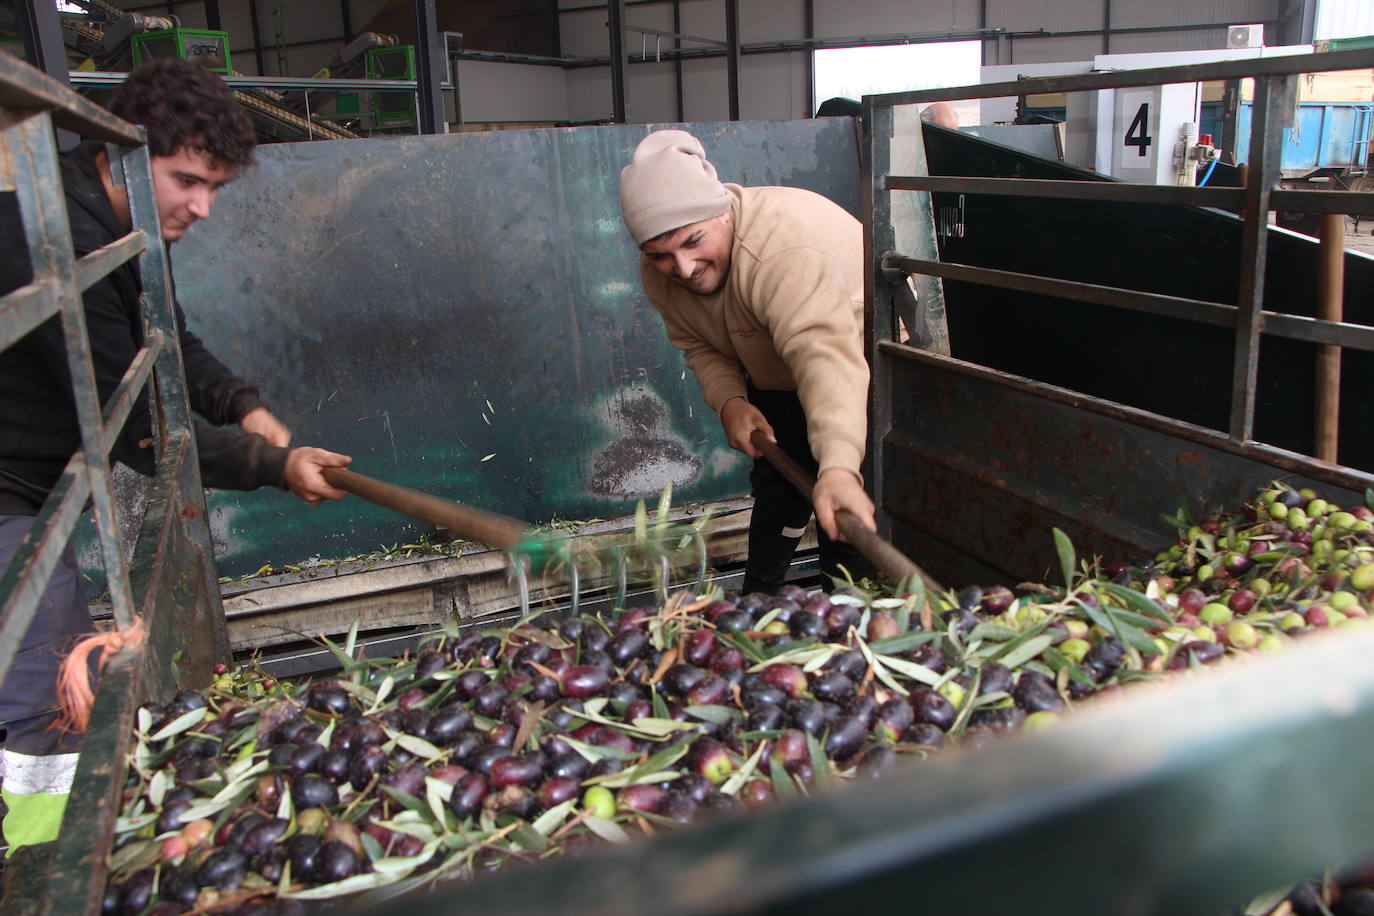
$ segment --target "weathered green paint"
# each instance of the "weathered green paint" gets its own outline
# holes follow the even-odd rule
[[[577,128],[264,146],[257,168],[222,192],[213,215],[174,248],[179,295],[194,330],[238,372],[261,383],[264,396],[301,442],[353,454],[358,472],[533,521],[622,515],[672,481],[676,500],[709,500],[747,492],[747,461],[726,446],[717,422],[641,290],[636,252],[620,220],[618,175],[647,126]],[[237,574],[318,555],[346,556],[417,538],[423,529],[355,499],[313,510],[278,492],[214,494],[211,521],[222,573]],[[858,152],[850,120],[820,120],[690,125],[727,182],[798,185],[820,192],[858,212]]]

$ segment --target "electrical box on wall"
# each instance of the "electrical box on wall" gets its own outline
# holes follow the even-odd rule
[[[1198,84],[1188,83],[1145,88],[1114,90],[1112,132],[1106,139],[1111,149],[1111,174],[1128,181],[1157,184],[1177,184],[1179,171],[1178,145],[1188,131],[1196,138],[1198,115]]]

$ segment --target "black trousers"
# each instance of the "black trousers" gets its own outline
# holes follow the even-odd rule
[[[750,476],[754,505],[748,541],[749,552],[742,592],[774,593],[785,583],[787,571],[803,532],[813,513],[811,504],[765,457],[755,460]],[[814,477],[819,469],[810,447],[804,410],[795,391],[760,390],[749,384],[747,389],[749,401],[760,410],[772,426],[780,449]],[[874,568],[851,544],[831,540],[818,526],[821,572],[827,576],[843,577],[839,566],[844,566],[855,580],[874,575]]]
[[[50,728],[59,716],[55,681],[59,665],[76,638],[95,631],[86,602],[76,558],[70,546],[62,554],[39,606],[0,689],[0,721],[7,730],[5,746],[8,750],[34,756],[43,756],[78,751],[81,743],[81,735],[64,734]],[[35,520],[28,516],[0,515],[0,570],[9,562]]]

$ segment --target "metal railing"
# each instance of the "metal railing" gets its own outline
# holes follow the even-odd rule
[[[874,292],[891,286],[895,274],[912,277],[922,309],[918,339],[937,354],[950,355],[942,279],[951,279],[1236,328],[1228,437],[1237,448],[1252,443],[1260,334],[1367,351],[1374,348],[1374,328],[1351,323],[1265,311],[1263,297],[1269,211],[1374,215],[1374,193],[1280,189],[1280,155],[1285,112],[1292,110],[1299,74],[1374,67],[1374,49],[1358,50],[1123,71],[1022,79],[1017,81],[866,96],[864,100],[865,150],[864,210],[869,276],[870,361],[876,366],[881,352],[897,346],[889,299]],[[936,176],[927,175],[925,148],[915,107],[917,103],[1140,87],[1253,77],[1255,86],[1247,180],[1242,188],[1193,187],[1092,181]],[[1122,203],[1191,205],[1237,211],[1241,216],[1241,264],[1236,305],[940,261],[930,199],[932,192],[1087,200]],[[874,398],[869,453],[877,455],[882,443],[884,399]],[[897,196],[894,190],[920,193]]]
[[[143,390],[152,382],[158,484],[176,486],[202,500],[200,518],[204,513],[165,250],[161,240],[149,154],[141,128],[124,122],[11,55],[0,55],[0,190],[16,194],[32,272],[32,281],[0,298],[0,349],[7,349],[54,315],[61,321],[81,443],[46,500],[30,532],[0,578],[0,681],[4,678],[85,505],[91,503],[116,626],[121,630],[132,626],[139,605],[122,545],[109,465],[112,447]],[[113,182],[126,186],[133,225],[129,234],[77,260],[74,252],[54,136],[54,125],[105,142]],[[100,402],[81,294],[134,257],[140,257],[145,341],[106,403]],[[208,531],[201,544],[208,550]]]

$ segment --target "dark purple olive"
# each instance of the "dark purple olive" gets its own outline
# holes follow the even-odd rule
[[[313,879],[316,873],[316,865],[321,843],[319,837],[310,834],[298,833],[287,841],[286,847],[291,865],[293,878],[309,880]]]
[[[450,744],[453,759],[464,764],[468,764],[472,756],[488,744],[487,734],[475,729],[467,729],[459,734]]]
[[[918,687],[913,689],[908,699],[916,721],[933,725],[945,732],[953,725],[957,714],[952,704],[944,696],[929,688]]]
[[[510,693],[499,683],[493,682],[485,685],[479,689],[473,697],[473,710],[478,714],[491,718],[497,717]]]
[[[733,633],[749,631],[754,621],[751,615],[743,610],[736,609],[722,614],[717,618],[716,624],[722,632]]]
[[[703,799],[699,804],[699,810],[702,814],[710,816],[736,814],[745,810],[745,804],[737,798],[720,792],[716,792]]]
[[[181,815],[195,803],[190,799],[178,799],[168,803],[164,798],[164,806],[157,820],[156,831],[160,834],[180,830],[184,823]]]
[[[325,749],[319,744],[312,743],[295,746],[294,752],[291,756],[288,764],[293,773],[300,774],[314,771],[319,766],[325,753]]]
[[[587,772],[587,778],[592,778],[621,772],[624,768],[623,762],[618,759],[611,757],[605,757],[597,761],[591,765]]]
[[[402,721],[402,728],[405,733],[424,739],[428,739],[428,730],[434,716],[427,710],[417,706],[405,711]]]
[[[977,585],[970,585],[960,590],[957,594],[958,609],[973,610],[980,606],[983,595],[983,589]]]
[[[396,769],[385,778],[383,784],[397,790],[413,796],[422,797],[425,789],[425,778],[428,772],[424,764],[417,762],[410,762]]]
[[[632,703],[646,699],[645,690],[633,684],[622,681],[612,685],[607,693],[612,708],[621,714]]]
[[[668,668],[661,681],[665,689],[678,696],[684,696],[707,676],[707,672],[700,668],[680,662]]]
[[[698,804],[717,792],[715,784],[711,780],[697,772],[687,772],[671,783],[673,789],[684,793]]]
[[[970,717],[970,726],[986,727],[998,732],[1012,731],[1020,727],[1026,719],[1026,713],[1021,709],[1015,706],[1006,706],[993,709],[983,709],[976,712]]]
[[[472,723],[472,717],[467,708],[459,703],[451,703],[440,708],[430,719],[426,739],[441,747],[449,746],[456,740],[459,734],[470,727]]]
[[[746,709],[750,709],[760,704],[768,704],[781,706],[787,702],[788,698],[787,694],[778,688],[760,681],[750,674],[745,680],[741,687],[741,701]],[[751,683],[750,677],[755,678]]]
[[[269,882],[278,882],[283,872],[288,855],[284,846],[275,846],[256,859],[253,864],[253,870]]]
[[[531,665],[535,664],[543,666],[548,662],[552,652],[549,646],[536,642],[530,642],[520,648],[512,659],[512,668],[532,674],[539,673]]]
[[[770,731],[783,728],[785,716],[782,707],[769,703],[760,703],[753,706],[748,715],[746,723],[748,731]]]
[[[537,795],[539,802],[546,810],[578,796],[580,792],[580,783],[577,778],[570,776],[552,776],[541,783],[538,788]]]
[[[1012,672],[1007,666],[996,662],[991,662],[982,666],[979,690],[979,695],[1001,692],[1008,692],[1012,685]]]
[[[1083,666],[1090,671],[1096,681],[1101,682],[1112,675],[1121,664],[1125,653],[1125,645],[1115,638],[1108,638],[1102,643],[1091,647],[1083,657]]]
[[[672,789],[664,793],[657,806],[656,813],[682,824],[692,823],[696,818],[698,805],[687,793],[676,789]]]
[[[715,634],[711,630],[702,629],[691,632],[682,643],[683,661],[689,664],[703,668],[707,666],[718,644]]]
[[[1012,697],[1017,706],[1029,713],[1039,711],[1060,709],[1065,704],[1055,688],[1043,679],[1027,677],[1028,672],[1023,672],[1012,689]]]
[[[285,833],[290,822],[282,818],[272,818],[257,825],[247,832],[239,845],[248,856],[260,856],[267,853]]]
[[[550,703],[556,701],[561,695],[561,689],[558,680],[547,675],[538,675],[532,679],[529,692],[527,695],[530,700],[537,702]]]
[[[222,889],[234,888],[246,877],[248,856],[240,849],[232,846],[222,848],[214,852],[201,863],[196,874],[196,879],[202,887],[212,887]]]
[[[306,704],[311,708],[319,711],[338,715],[344,713],[349,705],[349,696],[336,682],[324,682],[312,686],[307,693]]]
[[[336,840],[330,840],[321,845],[316,861],[316,873],[322,882],[329,883],[344,880],[357,872],[359,861],[358,854],[346,843]]]
[[[1186,663],[1191,660],[1195,660],[1200,663],[1208,663],[1221,658],[1224,653],[1224,649],[1219,643],[1206,640],[1191,640],[1180,645],[1175,658],[1176,663],[1181,662]]]
[[[376,722],[369,720],[363,720],[355,726],[354,736],[349,750],[356,752],[361,748],[384,744],[388,739],[385,730]]]
[[[291,783],[291,799],[295,804],[295,810],[303,810],[307,808],[332,808],[340,802],[337,788],[322,776],[316,776],[310,772]]]
[[[266,820],[265,816],[259,812],[250,810],[239,817],[227,830],[225,843],[230,846],[239,846],[248,832]]]
[[[546,774],[551,778],[571,778],[579,780],[585,777],[590,765],[584,757],[574,752],[569,752],[550,757],[545,769]]]
[[[703,679],[689,690],[686,699],[690,705],[720,705],[727,702],[730,696],[730,684],[728,680],[716,674],[708,674]]]
[[[613,663],[619,668],[624,668],[632,661],[645,655],[650,650],[650,643],[646,634],[638,628],[621,630],[609,643],[605,650]]]
[[[862,652],[858,650],[850,650],[836,655],[830,661],[827,667],[832,670],[842,674],[852,681],[861,681],[867,672],[868,664]]]
[[[907,658],[937,674],[942,673],[946,670],[948,664],[942,652],[934,642],[926,642],[907,653]]]
[[[878,735],[884,740],[894,742],[899,741],[902,735],[913,723],[915,719],[913,708],[907,700],[901,697],[892,697],[878,707],[877,718]]]
[[[761,592],[754,592],[741,596],[736,606],[739,610],[749,613],[753,618],[761,615],[764,609],[772,600],[772,596]]]
[[[836,671],[818,673],[812,677],[811,684],[812,692],[816,698],[827,702],[842,703],[846,702],[855,696],[856,690],[854,682],[843,673]]]
[[[579,659],[579,666],[599,668],[609,677],[614,676],[616,669],[610,657],[606,652],[599,650],[589,650],[584,648]]]
[[[862,778],[876,779],[888,773],[896,766],[896,754],[890,747],[883,745],[878,745],[867,750],[860,759],[857,766],[857,775]]]
[[[824,752],[832,759],[842,759],[850,757],[860,749],[868,736],[868,729],[858,720],[851,717],[841,716],[834,721],[824,742]]]
[[[491,763],[488,775],[491,788],[498,789],[511,785],[523,785],[529,787],[538,785],[543,775],[541,764],[522,755],[500,757]]]
[[[198,896],[199,888],[195,878],[195,868],[188,866],[166,871],[159,883],[159,895],[165,899],[172,901],[188,908],[193,906]]]
[[[798,697],[787,701],[785,709],[792,727],[818,737],[826,727],[826,710],[822,703],[812,698],[806,697]]]
[[[498,636],[489,635],[481,638],[473,647],[473,658],[480,667],[489,667],[499,658],[502,647],[502,641]]]
[[[267,761],[270,767],[284,767],[289,766],[291,760],[300,746],[289,743],[282,743],[274,746],[268,755]]]
[[[826,623],[823,618],[809,611],[800,609],[792,613],[788,621],[789,631],[794,639],[818,638],[827,632]]]
[[[467,761],[469,768],[478,772],[485,776],[490,773],[492,764],[497,760],[510,755],[509,748],[498,745],[489,744],[471,754]]]
[[[790,621],[792,615],[800,611],[802,605],[798,602],[787,598],[774,597],[766,603],[764,613],[776,611],[776,620],[786,623]]]
[[[585,653],[590,652],[603,653],[611,640],[611,636],[604,627],[598,624],[589,624],[582,629],[579,641],[580,651],[583,665],[588,663],[585,659]]]
[[[573,698],[579,699],[597,696],[606,691],[610,684],[610,678],[603,669],[590,665],[580,665],[567,668],[562,677],[561,689],[564,695]]]
[[[877,720],[879,707],[876,701],[871,697],[862,694],[856,696],[844,705],[842,710],[844,714],[858,719],[865,724],[865,727],[871,730]]]
[[[474,669],[465,670],[454,682],[456,695],[464,699],[472,699],[478,691],[490,681],[490,677],[482,671]]]
[[[454,787],[447,806],[460,820],[474,815],[479,810],[488,793],[488,783],[481,773],[470,773],[460,779]]]
[[[379,746],[373,745],[354,753],[348,767],[348,776],[349,782],[356,791],[362,791],[367,787],[374,777],[386,770],[390,761],[387,752]]]
[[[279,724],[271,733],[271,744],[287,744],[296,743],[298,738],[305,729],[309,727],[309,722],[305,717],[296,716]]]
[[[118,895],[118,912],[124,916],[138,916],[147,906],[151,899],[155,875],[154,869],[144,868],[134,873],[124,884]]]
[[[414,679],[417,682],[424,680],[446,667],[447,662],[443,654],[433,649],[424,649],[417,655]]]
[[[940,747],[944,742],[945,738],[944,731],[937,726],[924,722],[916,722],[906,730],[902,736],[902,742],[931,747]]]
[[[325,751],[318,762],[318,768],[320,775],[330,782],[335,784],[343,782],[347,776],[347,770],[350,757],[348,751],[335,748]]]

